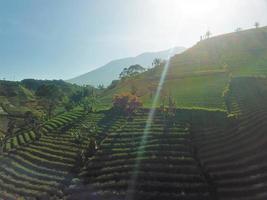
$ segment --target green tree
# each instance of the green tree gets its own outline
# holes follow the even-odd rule
[[[132,65],[128,68],[124,68],[122,72],[121,72],[119,76],[121,80],[122,79],[132,77],[137,75],[145,71],[145,70],[146,69],[141,66],[137,64],[136,65]]]
[[[62,101],[62,103],[66,111],[69,111],[74,108],[75,105],[73,101],[71,101],[71,99],[69,97],[65,96]]]
[[[42,85],[37,89],[36,94],[36,95],[39,99],[39,102],[42,107],[43,107],[45,112],[46,112],[48,118],[50,119],[53,113],[54,109],[58,106],[62,99],[63,94],[62,93],[56,85]]]
[[[83,107],[85,112],[88,113],[89,113],[96,110],[96,106],[98,105],[99,101],[98,102],[98,97],[95,91],[93,89],[91,93],[91,94],[83,99],[82,102]]]
[[[9,118],[8,124],[7,127],[7,135],[12,135],[14,132],[16,128],[16,121],[13,119]]]
[[[34,112],[28,111],[24,114],[24,119],[25,125],[26,123],[29,128],[30,126],[30,129],[35,130],[37,128],[39,121],[38,117],[33,114],[33,113]]]
[[[108,85],[107,89],[110,90],[114,88],[118,85],[120,81],[118,80],[113,80],[109,86]]]
[[[165,131],[167,132],[170,127],[175,123],[176,110],[177,108],[175,100],[171,95],[169,95],[162,98],[162,103],[160,107],[160,112],[161,112],[163,116],[164,122]],[[165,105],[165,103],[167,100],[167,105]]]

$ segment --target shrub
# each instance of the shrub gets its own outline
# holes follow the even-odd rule
[[[175,121],[176,111],[177,108],[176,105],[175,99],[170,95],[168,96],[163,98],[163,101],[160,107],[160,111],[163,116],[164,120],[165,127],[169,127],[173,125]],[[166,107],[165,104],[165,98],[167,98],[168,99],[168,103]]]
[[[142,102],[141,101],[137,96],[130,93],[121,93],[123,94],[116,95],[114,96],[113,101],[113,107],[115,110],[127,115],[127,116],[131,116],[133,114],[142,106]]]

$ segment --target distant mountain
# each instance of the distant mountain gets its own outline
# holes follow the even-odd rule
[[[185,51],[186,48],[182,47],[176,47],[171,51],[170,49],[158,52],[152,52],[144,53],[135,57],[130,57],[116,60],[112,61],[107,64],[92,71],[74,78],[67,80],[67,82],[74,83],[80,85],[85,85],[83,84],[96,86],[102,83],[104,86],[108,86],[112,81],[113,80],[118,79],[118,77],[121,72],[125,67],[129,67],[131,65],[138,64],[146,68],[151,66],[151,64],[154,58],[157,58],[166,59],[170,56],[181,53],[181,52]]]

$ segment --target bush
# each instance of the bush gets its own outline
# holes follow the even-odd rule
[[[168,97],[164,97],[163,100],[163,101],[160,107],[160,111],[162,115],[163,115],[165,128],[168,128],[174,125],[175,122],[176,112],[177,109],[175,100],[170,94]],[[169,99],[168,100],[168,103],[166,107],[165,104],[165,98]]]
[[[136,112],[142,105],[142,103],[141,101],[137,96],[130,93],[121,93],[123,94],[116,95],[114,96],[113,101],[113,109],[129,116],[130,116]]]

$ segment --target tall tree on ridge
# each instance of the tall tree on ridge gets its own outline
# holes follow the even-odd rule
[[[255,22],[254,26],[256,27],[254,28],[258,28],[260,24],[258,23],[260,22]]]

